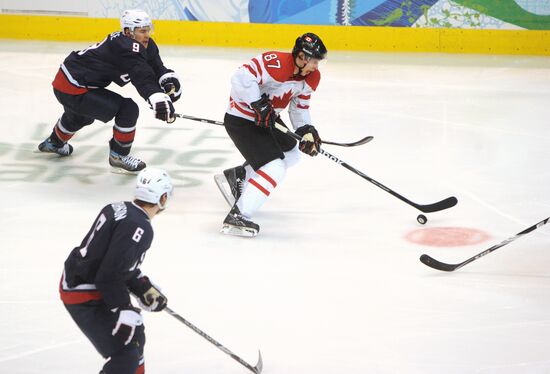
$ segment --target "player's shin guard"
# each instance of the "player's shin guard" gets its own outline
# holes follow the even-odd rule
[[[143,357],[139,353],[137,348],[131,344],[129,344],[120,351],[113,354],[103,367],[102,372],[105,374],[144,374],[144,366]]]
[[[119,109],[115,116],[115,124],[113,127],[113,137],[110,142],[110,149],[119,155],[124,156],[128,156],[135,136],[136,125],[139,114],[139,109],[136,103],[132,99],[126,98],[122,98]]]
[[[57,140],[62,144],[66,143],[72,138],[75,133],[75,132],[69,130],[64,127],[62,123],[60,118],[57,122],[53,129],[52,134],[50,137],[54,142]]]
[[[117,153],[117,154],[125,156],[129,154],[135,136],[135,132],[136,126],[126,127],[120,126],[116,124],[113,127],[113,137],[110,142],[110,149]]]
[[[288,152],[284,152],[285,157],[283,161],[284,161],[287,168],[291,167],[299,163],[302,153],[299,149],[299,144],[295,144],[297,145],[289,151]]]
[[[263,204],[274,189],[284,178],[286,171],[286,166],[282,159],[276,159],[258,169],[254,175],[249,178],[244,186],[241,196],[237,203],[237,206],[244,217],[251,217]]]
[[[39,144],[38,149],[42,152],[51,153],[55,153],[61,156],[66,156],[70,155],[73,151],[73,147],[66,142],[74,136],[74,133],[64,128],[61,123],[61,119],[59,119],[54,127],[50,136],[45,140]]]

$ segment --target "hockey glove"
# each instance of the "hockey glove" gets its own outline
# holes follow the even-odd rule
[[[255,124],[260,127],[269,128],[273,126],[275,122],[276,118],[276,114],[272,106],[271,102],[266,94],[264,93],[259,100],[251,103],[250,106],[255,112]]]
[[[149,312],[155,312],[162,311],[166,307],[167,303],[167,298],[161,291],[159,287],[151,282],[147,276],[142,276],[144,277],[139,278],[139,290],[134,290],[139,301],[138,302],[141,308]]]
[[[170,98],[173,104],[181,97],[182,91],[181,85],[179,80],[179,76],[174,72],[169,72],[162,75],[159,79],[159,84],[162,89]]]
[[[142,325],[143,323],[142,317],[138,308],[136,308],[129,304],[129,305],[122,307],[118,309],[118,319],[114,328],[112,332],[112,335],[119,338],[124,341],[124,346],[130,343],[134,335],[136,327]]]
[[[298,129],[294,132],[302,137],[302,139],[299,144],[299,148],[302,152],[307,154],[311,156],[317,156],[318,152],[321,145],[321,140],[317,131],[314,126],[310,125],[305,125],[298,128]]]
[[[163,93],[157,92],[148,97],[148,101],[155,114],[155,118],[172,124],[175,120],[175,111],[170,97]]]

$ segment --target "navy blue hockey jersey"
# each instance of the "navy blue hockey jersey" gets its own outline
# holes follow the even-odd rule
[[[91,228],[80,245],[74,248],[65,262],[64,272],[61,280],[60,291],[62,301],[67,304],[75,304],[95,300],[103,300],[109,308],[121,307],[130,303],[129,291],[139,286],[138,278],[141,274],[139,268],[153,239],[153,230],[147,213],[140,207],[132,202],[117,202],[105,206],[98,215]]]
[[[165,73],[173,71],[164,66],[159,54],[159,49],[154,41],[150,38],[146,49],[142,44],[120,32],[113,32],[102,41],[80,51],[74,51],[65,59],[52,84],[57,90],[69,94],[82,94],[93,88],[106,87],[113,82],[122,87],[131,81],[141,96],[146,100],[152,93],[163,92],[157,81]]]

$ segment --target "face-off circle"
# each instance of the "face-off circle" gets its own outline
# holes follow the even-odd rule
[[[438,227],[434,228],[424,228],[411,231],[405,237],[406,240],[416,244],[437,247],[455,247],[472,245],[482,243],[490,238],[489,234],[481,230],[463,227]]]

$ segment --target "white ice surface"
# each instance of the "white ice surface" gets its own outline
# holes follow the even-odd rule
[[[167,211],[153,220],[156,236],[142,269],[164,288],[172,308],[253,365],[261,348],[265,374],[402,373],[464,374],[550,373],[550,226],[544,227],[453,273],[440,273],[421,264],[417,258],[424,252],[446,262],[459,262],[550,215],[550,128],[548,110],[550,103],[550,58],[406,54],[332,53],[322,69],[322,82],[312,101],[311,113],[322,138],[347,142],[372,134],[376,140],[365,146],[347,149],[326,145],[326,149],[372,177],[414,201],[427,204],[455,194],[460,204],[447,211],[431,214],[425,228],[450,226],[485,230],[491,238],[475,245],[445,248],[423,246],[406,241],[405,234],[420,228],[415,219],[418,212],[365,180],[322,157],[301,159],[255,218],[262,230],[254,240],[223,236],[218,232],[228,209],[213,182],[213,174],[243,161],[222,127],[181,120],[170,125],[154,120],[148,107],[131,86],[113,89],[138,101],[141,111],[133,154],[170,171],[179,185]],[[63,263],[70,250],[80,242],[102,205],[131,197],[133,178],[110,173],[107,157],[111,125],[98,122],[78,133],[72,141],[76,152],[64,160],[35,152],[37,144],[47,136],[61,111],[49,85],[61,61],[71,50],[86,47],[79,43],[0,42],[0,190],[2,195],[0,226],[0,374],[97,373],[104,362],[74,324],[60,302],[57,289]],[[175,106],[178,112],[222,121],[228,97],[230,77],[235,68],[260,51],[161,47],[164,63],[181,74],[184,96]],[[243,373],[247,370],[166,313],[146,314],[146,373]]]

